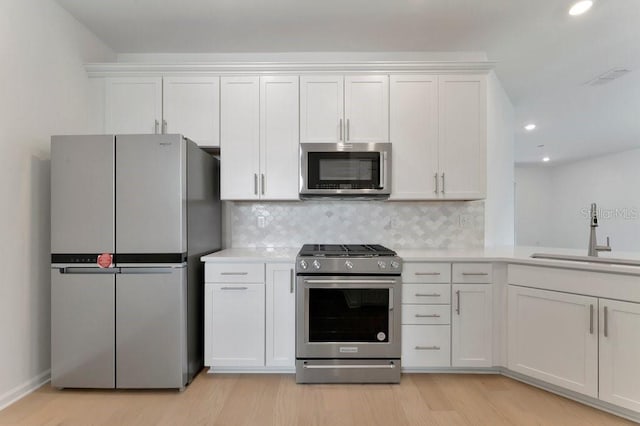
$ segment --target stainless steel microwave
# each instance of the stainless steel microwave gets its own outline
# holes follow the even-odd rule
[[[321,198],[347,198],[384,199],[388,198],[391,192],[391,143],[301,143],[300,148],[300,199]]]

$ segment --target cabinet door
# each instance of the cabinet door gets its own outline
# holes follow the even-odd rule
[[[485,197],[486,187],[486,105],[487,101],[486,88],[486,77],[473,75],[448,75],[439,77],[438,91],[439,115],[439,166],[441,177],[440,188],[441,196],[447,199],[481,199]]]
[[[259,77],[221,77],[221,119],[220,126],[221,134],[220,138],[221,158],[221,198],[225,200],[251,200],[259,198],[259,108]]]
[[[179,133],[192,140],[201,146],[214,147],[219,146],[220,99],[219,84],[219,77],[165,77],[163,81],[163,105],[164,133]]]
[[[260,78],[260,199],[279,200],[299,200],[298,180],[299,142],[299,89],[297,76],[271,76]]]
[[[452,289],[453,294],[452,319],[452,366],[463,367],[492,367],[492,288],[490,284],[453,284]]]
[[[390,90],[390,140],[393,144],[392,161],[392,188],[391,199],[400,200],[421,200],[438,198],[440,194],[436,190],[438,167],[438,125],[437,102],[437,77],[428,75],[400,75],[391,77]]]
[[[596,298],[552,291],[541,290],[508,285],[508,366],[510,370],[580,393],[593,397],[598,397],[598,337],[595,311],[598,302]]]
[[[599,398],[604,401],[636,411],[640,411],[640,365],[638,361],[640,357],[640,304],[634,303],[600,299],[599,315],[600,319],[599,386]]]
[[[162,116],[162,78],[136,77],[132,78],[107,78],[105,84],[105,132],[109,134],[149,134],[160,133],[160,128]]]
[[[322,142],[335,143],[344,141],[344,81],[342,76],[304,76],[300,77],[300,142],[308,142],[315,143]]]
[[[295,367],[295,293],[294,264],[266,264],[266,366],[272,366]]]
[[[231,283],[229,284],[213,284],[212,298],[211,329],[211,345],[210,350],[212,367],[251,367],[264,366],[265,325],[264,321],[265,297],[265,288],[263,284],[245,284]]]
[[[345,78],[345,138],[347,142],[389,142],[389,77],[385,75],[373,75],[371,76],[350,76]]]

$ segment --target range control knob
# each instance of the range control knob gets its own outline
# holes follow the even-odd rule
[[[378,261],[378,265],[379,269],[386,269],[386,262],[382,261]]]
[[[399,268],[400,264],[398,261],[392,261],[390,264],[390,265],[392,269],[396,269]]]
[[[351,261],[347,260],[345,263],[346,268],[349,269],[353,269],[353,263]]]
[[[302,270],[306,270],[308,268],[308,264],[306,260],[301,260],[299,263],[299,265]]]
[[[314,260],[312,264],[313,266],[316,270],[320,269],[321,265],[319,261],[318,260]]]

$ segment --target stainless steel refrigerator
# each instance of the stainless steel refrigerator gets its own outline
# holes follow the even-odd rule
[[[60,388],[184,388],[203,367],[203,266],[199,259],[201,255],[220,249],[220,230],[221,222],[218,160],[180,135],[100,135],[96,136],[53,136],[51,143],[51,384]]]

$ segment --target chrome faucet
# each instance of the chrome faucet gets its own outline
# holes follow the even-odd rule
[[[606,239],[607,242],[605,246],[598,245],[597,243],[596,228],[598,227],[597,208],[596,204],[592,202],[590,213],[590,234],[588,252],[588,256],[592,256],[597,257],[599,251],[605,251],[609,252],[612,250],[610,246],[610,240],[608,235]]]

